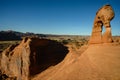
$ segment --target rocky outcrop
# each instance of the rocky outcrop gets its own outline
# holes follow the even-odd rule
[[[100,44],[96,44],[94,45],[90,45],[82,46],[82,50],[81,48],[77,50],[75,47],[71,46],[69,46],[69,53],[61,63],[55,66],[48,69],[40,74],[39,74],[31,79],[32,80],[120,80],[120,56],[120,45],[112,45]]]
[[[39,73],[40,73],[46,69],[51,66],[53,66],[57,64],[63,60],[65,56],[68,52],[68,51],[67,47],[63,46],[62,44],[55,41],[50,40],[46,39],[32,38],[24,38],[20,44],[18,45],[13,45],[9,47],[2,53],[1,64],[2,64],[1,66],[2,76],[8,76],[5,78],[9,78],[10,80],[14,79],[12,80],[29,80],[29,78]]]
[[[94,24],[91,37],[89,42],[90,44],[99,43],[110,43],[114,40],[112,40],[111,27],[110,22],[114,17],[114,12],[111,6],[110,5],[106,5],[104,6],[100,9],[98,11],[96,14],[95,21],[94,19]],[[103,26],[104,26],[106,30],[102,36],[102,30]]]

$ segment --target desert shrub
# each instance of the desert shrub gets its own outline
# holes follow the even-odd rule
[[[67,40],[62,40],[62,44],[68,44],[70,42]]]
[[[8,43],[3,43],[1,44],[0,45],[0,52],[1,52],[7,48],[10,44]]]
[[[4,50],[11,45],[15,44],[13,45],[18,44],[21,42],[19,41],[0,41],[0,53]]]
[[[72,42],[72,40],[70,39],[65,39],[60,42],[63,44],[68,44]]]

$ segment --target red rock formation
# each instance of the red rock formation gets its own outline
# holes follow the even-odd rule
[[[114,12],[111,6],[110,5],[106,5],[104,6],[100,9],[98,11],[96,14],[95,21],[94,19],[94,24],[91,37],[89,42],[90,44],[99,43],[110,43],[114,40],[112,40],[111,27],[110,22],[114,17]],[[102,30],[103,24],[106,30],[102,36]]]
[[[19,45],[15,45],[11,46],[5,50],[2,54],[1,65],[2,63],[1,68],[2,74],[3,74],[7,76],[7,78],[11,79],[20,80],[28,80],[29,78],[30,77],[35,75],[43,71],[49,67],[50,66],[56,65],[57,64],[61,61],[62,61],[65,56],[68,52],[67,47],[66,47],[59,43],[58,42],[46,39],[32,38],[25,38]]]

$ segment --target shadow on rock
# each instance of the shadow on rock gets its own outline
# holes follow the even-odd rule
[[[30,60],[31,64],[29,70],[30,68],[30,75],[33,76],[36,74],[37,74],[47,69],[48,67],[53,66],[61,62],[69,51],[68,52],[68,48],[64,46],[60,43],[55,41],[44,39],[33,39],[33,40],[30,45],[31,51],[30,56]]]

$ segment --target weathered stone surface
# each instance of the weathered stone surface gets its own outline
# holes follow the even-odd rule
[[[106,5],[104,6],[100,9],[98,11],[96,14],[95,21],[94,19],[94,24],[91,37],[89,42],[90,44],[99,43],[110,43],[114,40],[112,40],[111,27],[110,22],[114,17],[114,12],[111,6],[110,5]],[[102,36],[102,32],[103,24],[106,30]]]
[[[50,40],[46,39],[32,38],[24,38],[20,44],[18,45],[13,45],[6,49],[2,54],[1,63],[1,67],[2,75],[4,75],[11,80],[13,79],[16,80],[29,80],[30,77],[35,75],[43,71],[48,68],[48,67],[53,66],[57,64],[64,59],[65,56],[68,52],[67,47],[63,46],[62,44],[55,41]]]

